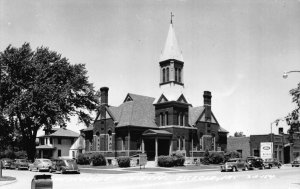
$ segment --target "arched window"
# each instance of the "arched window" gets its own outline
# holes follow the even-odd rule
[[[166,112],[165,115],[165,125],[168,125],[168,112]]]
[[[180,126],[183,126],[183,116],[184,116],[181,112],[180,117]]]
[[[163,81],[164,83],[166,78],[165,77],[165,69],[163,69]]]
[[[181,82],[181,69],[178,69],[178,82]]]
[[[162,112],[160,115],[161,120],[160,118],[160,125],[163,126],[165,125],[164,118],[164,116]]]
[[[178,78],[177,73],[178,71],[176,67],[175,70],[175,81],[178,81],[178,79],[177,76]]]
[[[170,81],[169,80],[169,68],[167,68],[166,71],[166,82]]]

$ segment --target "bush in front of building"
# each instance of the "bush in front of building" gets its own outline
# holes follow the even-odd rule
[[[130,167],[130,157],[126,156],[121,156],[123,157],[118,157],[117,160],[119,167]]]
[[[210,155],[208,150],[206,149],[204,153],[204,157],[202,158],[201,159],[201,163],[205,165],[211,164],[210,163],[210,156],[209,158]]]
[[[214,164],[219,164],[223,162],[224,162],[224,154],[219,152],[211,152],[209,155],[209,163]]]
[[[173,157],[169,156],[159,156],[158,159],[158,166],[163,167],[173,167],[174,165],[174,161]]]
[[[171,156],[173,160],[174,166],[183,166],[185,161],[185,157],[182,153],[178,152],[173,152]]]
[[[90,164],[89,157],[87,154],[83,154],[82,153],[78,154],[77,160],[77,164],[83,165],[87,165]]]
[[[104,157],[105,156],[99,153],[93,153],[90,158],[90,161],[91,165],[96,166],[105,166],[106,164],[106,158]]]

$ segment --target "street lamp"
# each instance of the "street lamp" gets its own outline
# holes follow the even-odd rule
[[[285,80],[287,78],[289,73],[298,72],[300,73],[300,71],[287,71],[289,72],[284,72],[283,77]]]

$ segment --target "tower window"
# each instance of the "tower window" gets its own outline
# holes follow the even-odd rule
[[[162,112],[160,115],[160,125],[163,126],[165,125],[164,118],[164,116]]]
[[[178,69],[178,82],[181,82],[181,69]]]
[[[180,126],[183,126],[184,125],[183,120],[183,116],[185,115],[181,114],[180,115]]]
[[[165,115],[165,125],[168,125],[168,112],[166,112]]]
[[[167,81],[166,80],[165,75],[165,69],[163,69],[163,82]]]
[[[178,78],[177,73],[178,71],[176,67],[175,70],[175,81],[179,80],[178,79],[177,76]]]
[[[167,68],[166,71],[166,80],[168,83],[169,79],[169,68]]]

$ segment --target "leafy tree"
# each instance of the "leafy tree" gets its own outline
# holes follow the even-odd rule
[[[89,124],[92,118],[89,115],[90,111],[95,110],[98,104],[92,84],[88,82],[87,72],[85,68],[84,64],[70,64],[68,60],[56,52],[52,51],[45,47],[38,47],[34,52],[28,43],[24,43],[20,48],[16,48],[9,45],[4,51],[0,53],[0,66],[6,66],[6,73],[1,75],[1,109],[1,113],[6,120],[10,120],[14,122],[17,130],[22,134],[22,140],[29,159],[33,160],[35,155],[35,142],[38,129],[42,127],[49,129],[55,125],[65,125],[72,115],[78,115],[80,121]]]
[[[293,135],[294,133],[299,134],[300,128],[299,114],[300,106],[300,82],[296,88],[290,90],[290,94],[292,95],[292,102],[296,103],[297,104],[297,108],[291,113],[287,116],[286,117],[286,122],[290,127],[290,129],[288,131],[289,135],[290,133],[289,140],[292,144],[293,142]]]
[[[235,132],[234,135],[234,137],[244,137],[245,135],[244,136],[243,132]]]

